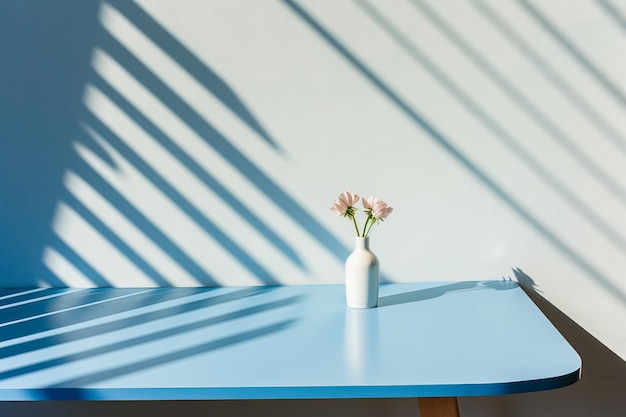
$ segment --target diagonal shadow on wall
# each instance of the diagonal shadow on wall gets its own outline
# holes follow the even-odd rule
[[[275,149],[280,149],[276,142],[257,119],[224,80],[206,65],[170,33],[166,30],[139,6],[133,2],[118,0],[108,0],[107,2],[112,5],[129,19],[135,25],[150,38],[158,41],[159,46],[207,89],[217,97],[244,122]]]
[[[488,111],[478,100],[474,99],[440,67],[431,60],[418,46],[399,31],[372,3],[365,0],[359,0],[358,3],[364,11],[404,49],[407,54],[430,74],[460,103],[499,140],[525,163],[537,174],[560,196],[574,209],[599,231],[621,249],[626,249],[626,240],[610,225],[605,221],[584,201],[576,196],[573,190],[551,173],[550,169],[535,157],[524,146],[520,139],[495,118],[490,115]]]
[[[104,31],[99,34],[97,43],[107,54],[113,57],[137,80],[142,84],[184,122],[197,133],[216,151],[279,207],[286,215],[290,217],[338,259],[343,259],[348,250],[301,206],[268,176],[234,146],[220,132],[201,116],[162,80],[111,35]],[[267,226],[230,193],[187,155],[182,154],[179,148],[152,124],[127,102],[122,102],[121,96],[96,80],[99,85],[107,89],[112,98],[117,101],[142,128],[153,133],[169,152],[181,159],[186,166],[191,167],[195,174],[218,193],[221,198],[278,248],[299,267],[304,267],[295,252]],[[214,224],[209,224],[207,219],[201,215],[172,187],[162,180],[156,171],[148,172],[147,164],[141,164],[138,155],[134,155],[131,163],[136,166],[140,165],[147,178],[152,182],[201,226],[203,230],[215,237],[226,250],[265,284],[274,284],[278,282],[255,261],[252,256],[236,245]],[[216,75],[205,66],[202,74],[199,69],[202,64],[197,59],[190,59],[194,56],[181,45],[177,43],[154,21],[144,13],[124,3],[121,11],[126,12],[129,19],[139,17],[139,29],[147,28],[147,35],[155,34],[165,39],[165,51],[171,54],[172,58],[184,58],[186,62],[178,62],[183,65],[192,60],[192,72],[209,80],[211,91],[222,92],[226,84],[220,82],[215,87]],[[117,140],[113,147],[118,151],[122,149],[125,156],[129,156],[129,150],[122,147],[121,141]],[[232,93],[220,98],[224,102],[232,102]],[[241,113],[241,104],[235,106]]]
[[[425,132],[455,160],[469,172],[547,241],[567,257],[582,270],[592,277],[601,285],[626,304],[626,296],[620,288],[616,286],[602,273],[591,265],[579,254],[559,238],[546,226],[530,213],[520,202],[516,200],[465,155],[454,146],[452,142],[418,112],[407,103],[351,52],[300,5],[291,0],[283,0],[284,4],[298,17],[323,39],[341,56],[347,61],[364,77],[403,113]]]
[[[257,215],[251,210],[232,192],[217,179],[204,169],[173,140],[121,94],[95,73],[88,81],[110,99],[116,106],[145,130],[147,134],[179,161],[191,172],[241,216],[246,219],[248,223],[261,233],[292,262],[304,269],[303,263],[291,246]],[[85,118],[87,125],[91,127],[98,125],[110,133],[110,129],[94,117],[89,111]],[[122,148],[127,149],[122,153],[126,155],[135,153],[124,143]],[[147,168],[142,170],[146,176],[146,170],[155,170],[148,167],[144,161],[140,163]],[[131,158],[136,161],[142,158],[140,154]],[[119,139],[115,142],[120,143]],[[147,175],[153,177],[155,175]]]
[[[7,86],[21,77],[19,73],[27,65],[21,48],[33,47],[33,63],[30,78],[47,87],[50,85],[58,86],[51,94],[43,88],[40,91],[26,91],[26,98],[20,97],[18,103],[32,101],[43,107],[36,114],[53,114],[50,120],[39,120],[37,124],[28,123],[33,113],[26,108],[9,111],[11,104],[9,98],[0,102],[5,118],[7,114],[14,119],[4,123],[0,133],[8,139],[1,141],[3,155],[13,158],[0,165],[7,174],[0,185],[1,230],[5,236],[0,240],[0,269],[7,273],[0,279],[2,286],[50,285],[63,287],[66,283],[57,273],[42,265],[41,253],[61,261],[66,268],[82,276],[98,287],[111,285],[110,278],[101,266],[94,265],[81,253],[81,247],[69,243],[57,231],[48,229],[59,207],[85,225],[155,285],[171,285],[171,279],[153,266],[148,258],[130,244],[63,184],[63,176],[79,181],[137,229],[138,232],[202,285],[214,285],[219,281],[85,159],[85,154],[109,170],[121,172],[120,161],[131,167],[193,223],[197,228],[217,242],[242,267],[263,284],[280,283],[256,258],[255,255],[230,238],[217,222],[204,215],[140,151],[132,148],[80,101],[86,83],[123,112],[286,259],[303,272],[307,268],[293,247],[246,205],[235,193],[200,165],[189,153],[162,131],[141,110],[132,105],[123,94],[87,65],[94,48],[108,55],[199,136],[231,166],[333,257],[342,262],[349,250],[273,179],[234,146],[226,137],[103,27],[97,19],[103,5],[113,7],[253,131],[275,152],[282,152],[276,141],[229,85],[139,6],[128,1],[83,1],[81,10],[73,10],[70,3],[57,3],[47,16],[46,9],[37,9],[29,5],[9,4],[19,18],[4,26],[5,38],[13,41],[10,46],[2,44],[2,56],[15,56],[15,68],[6,69],[0,75],[6,85],[7,97],[17,97],[25,92]],[[51,36],[41,43],[39,39],[20,40],[22,26],[50,27]],[[66,29],[62,24],[50,26],[49,16],[58,16],[60,21],[71,20],[75,12],[84,24]],[[49,59],[53,64],[69,61],[62,71],[50,72],[44,60]],[[59,104],[73,106],[56,115]],[[25,217],[32,214],[37,226],[28,223]],[[68,51],[57,55],[62,45],[68,44]],[[45,192],[16,189],[21,186]],[[53,53],[42,56],[40,52],[46,49]],[[82,49],[75,50],[77,38]],[[15,185],[5,178],[16,178]],[[64,36],[73,40],[64,43]],[[26,138],[27,146],[19,144]],[[45,206],[46,216],[40,215]]]
[[[622,30],[626,31],[626,19],[622,11],[609,0],[596,0],[596,2],[603,10]]]
[[[615,195],[626,206],[626,191],[620,183],[612,178],[610,174],[599,164],[591,158],[575,144],[573,140],[534,104],[530,98],[508,81],[506,76],[495,68],[474,48],[436,11],[422,0],[411,0],[412,4],[432,22],[476,67],[482,71],[523,111],[540,127],[566,152],[582,167],[609,191]]]
[[[620,104],[626,108],[626,96],[619,86],[614,83],[607,74],[606,74],[588,57],[565,35],[558,29],[556,25],[535,6],[526,0],[517,0],[517,2],[536,22],[560,44],[562,48],[572,56],[582,67],[586,69],[591,76]]]
[[[79,128],[71,116],[77,114],[82,105],[80,100],[86,74],[90,71],[89,62],[99,1],[87,0],[72,4],[72,14],[80,15],[82,19],[72,19],[60,2],[24,2],[10,1],[2,2],[0,17],[0,100],[0,272],[0,285],[7,286],[37,285],[36,276],[49,285],[63,285],[62,281],[42,265],[41,256],[43,245],[55,236],[50,227],[58,197],[62,191],[62,178],[65,168],[73,163],[76,157],[71,151],[69,141]]]
[[[482,0],[472,0],[471,3],[480,14],[488,21],[518,50],[543,74],[545,78],[551,82],[563,95],[572,104],[608,139],[613,143],[616,148],[622,152],[626,152],[626,139],[603,115],[599,114],[577,90],[575,86],[571,85],[566,79],[559,75],[558,71],[554,68],[534,50],[532,46],[527,43],[520,34],[515,32],[512,25],[507,22],[503,16],[499,15],[493,7],[489,6]]]

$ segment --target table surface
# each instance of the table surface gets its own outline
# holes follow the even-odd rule
[[[0,400],[50,400],[67,399],[100,400],[217,399],[417,397],[493,395],[560,388],[579,380],[581,359],[515,282],[507,281],[472,281],[468,282],[391,284],[381,284],[378,309],[350,309],[345,306],[343,285],[248,287],[124,289],[0,289]]]

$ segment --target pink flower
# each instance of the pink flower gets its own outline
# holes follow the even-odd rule
[[[351,192],[344,192],[339,195],[337,200],[333,202],[333,204],[330,210],[334,214],[338,216],[350,217],[354,216],[355,210],[354,205],[359,201],[360,197],[359,195]]]
[[[366,200],[364,198],[362,202],[364,207],[367,211],[371,212],[372,217],[379,219],[384,219],[390,215],[394,209],[382,200],[375,196],[371,196]]]
[[[330,210],[335,215],[349,218],[354,225],[357,237],[367,237],[373,225],[378,221],[382,221],[392,213],[393,208],[383,201],[373,195],[366,200],[363,198],[362,203],[365,210],[366,217],[362,232],[359,229],[355,216],[357,210],[354,206],[360,199],[360,195],[350,192],[342,192],[333,204]]]

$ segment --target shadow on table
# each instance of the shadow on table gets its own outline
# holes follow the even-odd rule
[[[582,377],[577,383],[565,388],[542,392],[504,396],[496,399],[466,398],[461,399],[461,408],[470,411],[468,417],[481,415],[549,417],[556,416],[581,417],[593,416],[614,417],[623,416],[626,405],[626,362],[614,353],[543,297],[532,278],[519,269],[515,269],[514,273],[518,282],[531,299],[576,350],[582,359]],[[493,409],[497,401],[497,414],[475,413],[483,404]]]
[[[442,285],[396,294],[380,297],[378,303],[378,307],[382,307],[428,300],[440,297],[448,293],[473,290],[489,289],[496,290],[503,290],[516,288],[517,284],[509,280],[504,280],[500,281],[467,281],[448,283],[442,283]]]
[[[91,400],[89,391],[73,387],[82,387],[185,359],[192,356],[253,340],[284,329],[296,322],[294,318],[264,320],[256,327],[233,334],[225,334],[220,337],[210,337],[212,327],[299,303],[301,297],[295,296],[277,299],[255,299],[244,306],[236,304],[224,309],[222,305],[271,292],[275,287],[259,287],[225,289],[193,287],[132,289],[122,288],[6,290],[0,291],[0,307],[2,314],[0,321],[0,358],[3,363],[0,375],[4,388],[8,379],[31,376],[39,372],[55,372],[56,379],[48,379],[43,388],[29,390],[30,398],[40,400]],[[157,348],[154,353],[138,356],[131,361],[110,360],[97,368],[81,367],[68,373],[62,367],[106,355],[122,355],[115,358],[124,358],[129,350],[143,346],[146,352],[151,352],[151,343],[170,339],[168,350],[161,351]],[[200,332],[209,335],[199,337],[190,344],[174,344],[173,338],[192,332]],[[199,310],[203,313],[180,320],[169,320]],[[5,412],[0,401],[0,416],[14,414]],[[87,342],[95,337],[105,338],[98,343]],[[63,351],[53,350],[64,344],[69,347]]]

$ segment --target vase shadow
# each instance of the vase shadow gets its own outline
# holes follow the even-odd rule
[[[444,295],[449,292],[466,290],[474,288],[480,283],[477,281],[467,281],[463,282],[452,283],[430,288],[421,289],[403,293],[379,297],[378,307],[382,307],[415,302],[436,298]]]
[[[499,291],[517,288],[518,284],[513,281],[508,280],[490,281],[467,281],[447,283],[434,287],[421,289],[403,293],[395,294],[379,297],[378,307],[402,304],[427,300],[439,297],[452,292],[475,290],[484,290],[486,289]]]

